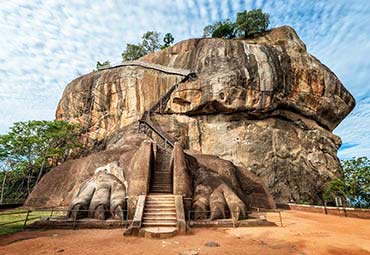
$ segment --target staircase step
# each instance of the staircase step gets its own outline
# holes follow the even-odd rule
[[[175,201],[171,199],[172,200],[164,199],[157,199],[159,200],[154,199],[152,200],[147,200],[146,203],[151,204],[165,203],[169,204],[167,203],[171,203],[174,204],[175,202]]]
[[[175,222],[144,222],[143,221],[142,226],[147,227],[151,227],[156,226],[160,227],[161,226],[177,226],[177,223]]]
[[[171,185],[165,184],[154,184],[150,187],[153,188],[164,188],[169,189],[167,188],[172,188]]]
[[[173,200],[148,200],[147,199],[146,204],[163,204],[161,203],[166,204],[175,204],[175,201]]]
[[[166,190],[160,189],[162,190],[154,190],[156,189],[153,190],[152,188],[151,193],[156,193],[161,194],[165,193],[168,194],[172,193],[172,190]]]
[[[163,180],[159,180],[155,181],[152,181],[151,184],[152,187],[158,185],[164,185],[172,187],[170,186],[172,186],[172,182],[171,181]]]
[[[174,198],[174,195],[165,194],[161,195],[154,194],[151,194],[147,195],[147,198]]]
[[[157,197],[148,197],[147,196],[146,201],[174,201],[174,197],[173,196],[169,197],[163,197],[159,196]]]
[[[144,222],[155,221],[161,221],[165,222],[172,221],[176,221],[177,218],[175,217],[164,216],[160,217],[146,216],[144,214],[143,220]]]
[[[144,208],[146,209],[150,209],[163,208],[167,209],[168,208],[175,208],[175,205],[171,204],[168,205],[164,204],[165,205],[161,204],[156,204],[152,205],[147,206],[146,204]]]
[[[171,191],[171,188],[173,188],[169,185],[165,186],[152,186],[150,190],[161,190],[162,189],[166,191]]]
[[[163,212],[144,212],[144,217],[149,216],[149,217],[152,216],[172,216],[176,217],[176,212],[174,211],[172,212],[168,211],[170,212],[165,212],[161,211]]]
[[[164,176],[155,176],[157,177],[153,177],[151,181],[152,183],[155,182],[165,181],[168,182],[172,182],[172,179],[168,177]]]
[[[150,227],[142,228],[139,233],[139,236],[142,236],[148,238],[152,238],[156,239],[160,238],[168,238],[172,237],[176,235],[177,231],[176,227],[168,227],[164,226],[166,227]]]
[[[168,213],[171,212],[175,212],[176,214],[176,208],[172,207],[173,208],[169,207],[167,208],[144,208],[144,213],[150,213],[161,212],[165,213],[164,212]]]

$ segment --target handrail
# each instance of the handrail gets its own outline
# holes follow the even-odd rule
[[[139,124],[144,124],[153,131],[161,138],[165,141],[165,146],[167,144],[171,146],[172,148],[174,147],[174,143],[161,132],[161,131],[154,127],[150,121],[150,117],[151,113],[155,112],[161,105],[166,104],[169,99],[171,95],[178,87],[179,83],[175,83],[155,104],[153,104],[149,110],[145,111],[139,121]],[[189,79],[195,79],[193,78],[197,75],[193,72],[191,72],[179,82],[184,82]]]
[[[195,73],[196,72],[186,69],[174,68],[162,65],[146,62],[138,60],[133,60],[135,61],[123,61],[120,63],[112,66],[100,68],[98,71],[112,69],[117,67],[126,66],[139,66],[145,68],[156,70],[166,73],[184,76],[188,76]]]
[[[172,147],[172,148],[174,147],[174,143],[171,141],[166,137],[157,129],[149,122],[146,120],[139,120],[139,122],[144,124],[148,127],[164,140],[165,142],[166,143]]]

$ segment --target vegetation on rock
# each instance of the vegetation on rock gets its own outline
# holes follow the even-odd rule
[[[240,36],[247,37],[253,34],[265,31],[267,28],[269,24],[269,14],[265,13],[263,13],[261,9],[256,9],[258,10],[245,11],[237,13],[236,25],[236,29],[239,35]]]
[[[236,37],[236,30],[235,23],[232,22],[228,19],[225,20],[220,22],[217,22],[211,25],[206,26],[203,31],[203,37],[222,38],[231,39]]]
[[[130,61],[135,60],[147,54],[152,53],[158,50],[163,49],[170,46],[173,42],[174,38],[171,33],[168,33],[163,37],[164,45],[161,45],[160,40],[160,33],[153,31],[149,31],[145,33],[144,33],[142,37],[142,42],[138,44],[127,44],[126,48],[122,54],[122,57],[123,61]]]
[[[255,9],[257,10],[245,11],[237,13],[237,17],[235,22],[230,21],[229,19],[206,26],[203,31],[203,37],[221,38],[230,39],[237,37],[236,36],[245,38],[254,34],[262,32],[266,30],[269,24],[269,14],[263,13],[261,9]]]
[[[172,34],[170,33],[166,33],[166,34],[163,39],[164,45],[160,48],[163,49],[168,47],[174,42],[174,38]]]
[[[100,61],[97,61],[96,68],[96,70],[100,70],[102,69],[111,67],[111,65],[110,61],[106,60],[108,61],[104,61],[102,64]]]
[[[0,204],[4,199],[16,201],[24,199],[32,190],[33,187],[37,184],[44,173],[59,162],[64,162],[70,154],[71,150],[80,146],[78,139],[79,131],[77,126],[64,121],[29,121],[15,123],[7,134],[0,136],[0,162],[1,170],[0,175],[1,191]]]

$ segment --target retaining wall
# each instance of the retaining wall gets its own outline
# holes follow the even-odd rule
[[[307,205],[288,203],[289,204],[284,204],[278,205],[278,207],[291,210],[296,210],[301,211],[318,213],[322,213],[330,215],[334,215],[346,217],[353,217],[357,218],[370,219],[370,209],[353,208],[345,207],[331,207],[325,206]]]

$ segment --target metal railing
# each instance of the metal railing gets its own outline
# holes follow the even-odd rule
[[[133,60],[135,61],[124,61],[117,63],[113,64],[110,66],[100,68],[98,71],[111,69],[123,66],[137,66],[149,69],[160,71],[165,73],[177,75],[186,76],[193,74],[194,74],[194,72],[190,70],[186,69],[176,68],[166,66],[138,60]]]
[[[29,224],[33,223],[38,220],[45,220],[45,222],[58,222],[63,223],[63,225],[71,226],[74,230],[83,218],[84,223],[90,223],[85,219],[92,219],[97,220],[94,218],[86,218],[72,217],[68,217],[71,211],[67,209],[61,208],[41,208],[39,209],[22,209],[19,211],[10,211],[0,212],[0,227],[11,225],[18,223],[23,223],[23,228],[26,228],[28,223]],[[126,228],[129,223],[127,210],[122,210],[121,218],[109,218],[105,219],[112,223],[119,223]],[[17,218],[21,218],[15,220],[7,221],[1,218],[5,216],[22,216]],[[93,210],[79,210],[79,212],[87,213],[95,211]],[[111,214],[111,210],[103,210],[104,214]]]
[[[260,208],[252,207],[250,211],[246,211],[246,216],[244,219],[252,218],[256,218],[262,220],[268,221],[267,213],[275,213],[278,215],[279,219],[280,226],[283,227],[283,221],[282,219],[281,210],[277,209],[272,209]],[[207,210],[205,211],[189,210],[187,216],[189,221],[213,221],[210,219],[212,212],[216,212],[219,213],[219,211],[215,211]],[[222,218],[214,219],[215,220],[226,219],[230,219],[234,221],[232,218],[232,214],[241,215],[241,211],[230,211],[226,210]],[[197,214],[197,217],[194,216]]]
[[[195,72],[192,72],[188,70],[185,70],[188,72],[184,73],[185,77],[178,83],[176,83],[172,86],[170,88],[156,103],[151,106],[149,110],[145,111],[139,121],[139,132],[143,129],[140,127],[144,126],[144,133],[146,133],[146,129],[149,128],[164,141],[164,146],[168,145],[173,148],[175,144],[158,129],[154,126],[150,120],[151,114],[160,109],[160,113],[163,109],[163,105],[167,105],[166,104],[170,98],[171,94],[178,88],[179,84],[188,80],[192,80],[196,78],[196,76]]]

